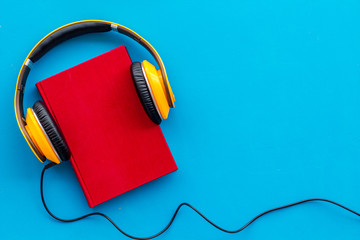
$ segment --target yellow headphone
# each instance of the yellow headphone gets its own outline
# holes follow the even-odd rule
[[[156,124],[160,124],[162,120],[168,118],[169,109],[174,107],[175,98],[173,94],[166,74],[165,67],[159,55],[153,47],[142,37],[130,29],[118,24],[111,22],[99,20],[87,20],[71,23],[63,26],[51,32],[38,42],[28,55],[21,68],[17,81],[14,100],[15,114],[20,129],[23,135],[33,152],[42,163],[47,159],[57,164],[70,158],[70,151],[60,130],[45,105],[40,101],[36,102],[33,107],[27,109],[25,118],[23,106],[23,99],[26,81],[32,65],[51,49],[65,40],[88,33],[115,31],[130,37],[138,42],[150,52],[155,59],[160,69],[158,70],[152,64],[145,60],[141,63],[137,62],[132,63],[131,68],[131,73],[136,90],[144,109],[151,120]]]

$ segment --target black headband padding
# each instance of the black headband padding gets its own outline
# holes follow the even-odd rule
[[[36,48],[32,53],[30,57],[29,57],[32,62],[36,62],[46,53],[51,49],[57,45],[65,41],[74,37],[89,33],[106,32],[111,30],[111,26],[109,23],[97,22],[81,22],[76,24],[70,25],[59,30],[55,32],[42,41]]]
[[[142,70],[142,66],[140,62],[133,62],[131,66],[131,73],[134,84],[142,105],[146,112],[149,117],[154,123],[159,125],[161,122],[161,118],[158,113],[156,107],[149,90]]]
[[[70,151],[68,146],[62,134],[59,130],[57,126],[50,113],[46,107],[41,101],[37,101],[33,106],[33,110],[37,117],[40,123],[48,137],[55,149],[62,161],[69,160],[70,158]]]
[[[25,119],[24,111],[23,106],[23,98],[25,89],[26,81],[30,71],[30,69],[29,67],[25,65],[22,69],[20,73],[20,77],[19,78],[24,80],[20,83],[22,84],[16,89],[19,90],[19,108],[21,116],[22,117]]]

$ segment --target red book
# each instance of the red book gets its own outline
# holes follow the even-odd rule
[[[36,85],[42,97],[62,132],[71,151],[71,162],[84,193],[90,207],[94,206],[162,176],[176,170],[177,167],[160,128],[149,119],[139,100],[130,72],[131,60],[124,45],[112,50],[37,83]]]

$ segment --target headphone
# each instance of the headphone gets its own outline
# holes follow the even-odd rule
[[[155,59],[160,69],[158,70],[146,60],[141,63],[137,62],[132,63],[131,68],[131,74],[138,95],[144,109],[151,120],[156,124],[160,124],[162,120],[167,118],[170,108],[174,107],[175,99],[168,81],[164,65],[159,55],[156,51],[148,42],[135,32],[121,25],[107,21],[97,20],[86,20],[67,24],[51,32],[38,42],[28,55],[21,68],[17,81],[14,101],[16,118],[20,129],[30,147],[38,159],[43,162],[48,158],[52,163],[45,165],[42,171],[40,181],[40,190],[42,202],[46,211],[56,220],[64,222],[75,222],[94,215],[100,216],[106,219],[119,231],[126,236],[133,239],[145,240],[155,238],[167,231],[174,221],[178,213],[182,207],[188,207],[204,219],[214,227],[221,231],[228,233],[237,233],[243,231],[255,221],[265,215],[280,210],[309,202],[324,202],[334,205],[360,217],[360,212],[357,212],[341,204],[327,199],[319,198],[315,198],[307,199],[270,209],[257,215],[237,230],[228,230],[217,225],[208,218],[193,206],[187,203],[181,203],[176,209],[169,222],[162,230],[155,234],[148,237],[139,237],[128,234],[115,224],[115,222],[105,214],[98,212],[94,212],[72,219],[65,219],[55,216],[50,210],[45,202],[43,191],[43,182],[45,171],[55,165],[70,158],[70,151],[62,134],[44,103],[40,101],[36,102],[32,108],[28,108],[25,119],[23,107],[23,99],[26,81],[32,65],[51,49],[66,40],[71,38],[89,33],[114,31],[128,36],[137,41],[150,52]]]
[[[27,78],[31,69],[32,64],[37,61],[50,50],[57,45],[71,38],[89,33],[93,33],[114,31],[130,37],[142,45],[155,59],[159,67],[158,71],[154,65],[145,60],[141,63],[137,62],[132,63],[131,68],[131,73],[134,84],[142,105],[148,116],[156,125],[160,124],[163,119],[167,119],[170,108],[174,107],[175,98],[168,80],[164,65],[159,55],[153,47],[143,38],[139,34],[124,26],[112,22],[100,20],[86,20],[71,23],[63,26],[53,31],[40,40],[30,52],[24,62],[19,73],[17,81],[14,100],[15,114],[20,130],[31,149],[37,158],[43,163],[46,159],[57,164],[61,162],[69,159],[71,154],[68,146],[60,130],[49,111],[42,101],[36,102],[33,107],[26,110],[26,119],[24,114],[23,103],[24,92]]]

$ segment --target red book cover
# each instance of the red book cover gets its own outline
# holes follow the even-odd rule
[[[70,160],[90,207],[94,206],[171,172],[176,171],[177,167],[160,128],[149,119],[139,100],[130,72],[131,60],[124,45],[112,50],[37,83],[36,85],[42,97],[62,132],[71,152]]]

